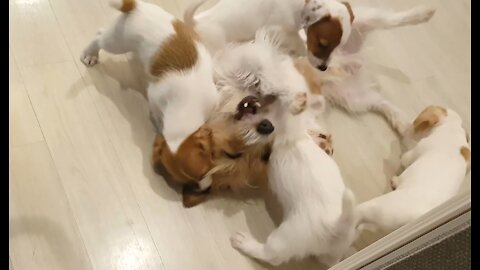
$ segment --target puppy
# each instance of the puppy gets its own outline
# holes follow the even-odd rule
[[[184,19],[187,24],[193,25],[212,52],[216,52],[227,44],[233,42],[245,42],[253,39],[257,30],[262,27],[276,26],[281,28],[283,43],[286,50],[298,55],[306,55],[304,43],[299,34],[299,30],[304,29],[307,34],[307,42],[310,53],[327,61],[329,55],[334,48],[346,41],[350,33],[353,16],[349,3],[332,0],[245,0],[241,1],[233,0],[222,0],[212,8],[199,14],[194,20],[195,11],[206,0],[200,0],[188,7],[184,14]],[[320,69],[326,69],[326,65],[320,65]]]
[[[282,108],[286,105],[279,99],[272,107],[271,118],[276,128],[273,137],[273,142],[268,167],[269,186],[281,203],[283,210],[283,220],[279,227],[272,232],[265,243],[260,243],[249,235],[244,233],[238,233],[231,237],[232,246],[247,255],[273,265],[278,265],[294,258],[300,259],[310,255],[316,256],[320,261],[329,266],[333,265],[344,257],[354,239],[354,197],[350,190],[345,187],[339,168],[333,159],[327,154],[316,146],[314,142],[309,136],[307,130],[311,119],[308,115],[301,113],[295,116]]]
[[[359,228],[379,229],[385,232],[390,232],[416,219],[456,195],[464,179],[470,158],[470,150],[465,131],[462,127],[462,119],[455,111],[437,106],[429,106],[418,115],[409,129],[406,139],[408,148],[401,158],[402,165],[405,169],[400,175],[392,178],[391,183],[395,190],[379,197],[367,201],[358,205],[357,210]]]
[[[199,128],[204,124],[215,109],[219,98],[213,80],[211,56],[198,37],[193,29],[155,5],[138,0],[124,0],[112,4],[123,13],[111,27],[104,31],[99,31],[95,39],[87,46],[81,57],[82,62],[88,66],[97,64],[100,49],[116,54],[132,52],[138,56],[152,79],[148,87],[148,98],[153,119],[157,128],[161,129],[172,158],[168,160],[169,164],[176,163],[178,168],[173,174],[197,179],[203,177],[209,166],[205,161],[205,151],[200,144],[192,144],[191,141],[205,140],[210,136],[208,131]]]
[[[352,24],[352,31],[347,41],[331,54],[329,64],[330,68],[325,72],[311,71],[311,77],[316,79],[316,83],[320,86],[322,94],[330,103],[338,106],[351,113],[361,113],[372,111],[383,115],[395,130],[401,135],[405,132],[408,127],[408,120],[403,112],[397,107],[382,96],[377,92],[372,90],[369,83],[366,78],[362,65],[361,50],[365,39],[372,31],[380,29],[388,29],[408,25],[415,25],[426,22],[434,15],[434,10],[422,7],[418,7],[399,12],[390,11],[377,8],[359,7],[353,7],[355,18]],[[318,61],[310,55],[310,62],[321,64],[323,60]]]

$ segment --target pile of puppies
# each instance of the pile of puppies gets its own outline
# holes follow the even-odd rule
[[[283,208],[283,221],[262,244],[247,234],[238,233],[231,238],[233,247],[252,257],[275,265],[313,255],[326,265],[334,265],[346,256],[358,232],[363,228],[372,227],[392,231],[425,213],[456,194],[467,170],[470,157],[468,137],[456,112],[439,106],[429,106],[411,123],[401,110],[364,85],[359,54],[364,39],[370,31],[424,23],[433,16],[434,11],[420,6],[400,13],[376,8],[356,7],[334,0],[222,0],[212,8],[196,16],[196,11],[206,0],[197,1],[187,8],[182,21],[155,5],[137,0],[121,0],[112,4],[123,13],[109,29],[99,31],[80,58],[88,67],[97,63],[100,49],[116,54],[134,52],[141,60],[151,78],[147,92],[153,121],[159,132],[154,142],[152,162],[155,169],[164,169],[172,180],[183,185],[183,203],[187,208],[205,201],[208,195],[225,189],[236,190],[267,184],[277,196]],[[404,172],[391,180],[394,191],[356,206],[354,194],[345,186],[338,165],[331,157],[333,150],[331,137],[315,120],[324,111],[327,103],[338,106],[352,113],[373,111],[383,115],[404,140],[408,150],[400,157]]]

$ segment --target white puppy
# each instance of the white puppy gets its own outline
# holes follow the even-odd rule
[[[272,232],[265,243],[260,243],[249,235],[244,233],[238,233],[231,237],[231,242],[233,247],[250,256],[273,265],[278,265],[293,259],[300,259],[313,254],[323,263],[330,266],[336,263],[344,257],[349,249],[354,238],[354,197],[350,190],[345,187],[339,168],[333,159],[323,149],[318,148],[307,132],[311,119],[308,114],[302,113],[295,116],[282,108],[288,105],[279,100],[272,104],[271,116],[275,127],[273,144],[268,167],[269,186],[278,198],[283,208],[283,220],[279,227]]]
[[[436,106],[429,106],[416,118],[408,132],[407,138],[408,151],[402,155],[401,160],[402,165],[405,169],[401,175],[392,178],[392,187],[396,190],[358,205],[357,210],[358,224],[362,227],[381,230],[386,232],[390,232],[412,221],[456,195],[465,177],[470,157],[470,149],[468,145],[466,133],[462,126],[462,121],[459,115],[452,110]]]
[[[163,135],[169,147],[170,151],[175,152],[186,138],[204,124],[217,105],[218,99],[218,94],[213,81],[211,57],[208,51],[198,40],[197,34],[192,29],[163,10],[156,5],[137,0],[124,0],[111,4],[123,12],[123,13],[111,27],[104,31],[99,31],[96,37],[84,51],[81,57],[82,62],[89,66],[97,64],[100,49],[116,54],[131,52],[135,53],[142,62],[147,72],[151,75],[152,79],[148,87],[148,97],[153,118],[157,127],[162,129]]]

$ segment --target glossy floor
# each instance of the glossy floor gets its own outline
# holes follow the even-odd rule
[[[262,199],[239,200],[226,197],[213,200],[192,209],[182,208],[179,194],[154,173],[148,163],[154,134],[144,96],[145,84],[139,80],[140,68],[129,63],[126,56],[113,56],[102,53],[100,65],[87,69],[78,60],[81,51],[101,26],[105,26],[117,16],[118,12],[109,7],[107,0],[9,0],[9,158],[9,266],[14,270],[57,269],[157,269],[180,270],[191,269],[222,270],[271,269],[241,255],[230,247],[229,236],[236,231],[248,231],[263,241],[274,226]],[[352,1],[353,5],[363,3],[403,10],[420,3],[436,7],[437,12],[431,22],[423,25],[379,32],[371,35],[365,53],[367,60],[366,67],[383,95],[406,111],[412,117],[428,104],[442,104],[457,110],[465,120],[465,125],[470,131],[470,51],[471,8],[469,0],[399,0],[379,1]],[[349,186],[353,188],[360,202],[385,192],[399,155],[399,147],[396,137],[382,118],[371,114],[355,117],[335,110],[327,120],[335,139],[335,155]],[[178,15],[190,0],[155,0],[165,9]],[[312,259],[282,266],[277,269],[319,269]],[[363,235],[356,246],[361,247],[375,239],[376,235]]]

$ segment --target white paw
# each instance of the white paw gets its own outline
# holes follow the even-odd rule
[[[83,53],[80,59],[86,66],[93,66],[98,63],[98,55],[90,55]]]
[[[256,242],[251,236],[246,233],[240,232],[236,232],[230,239],[232,247],[240,251],[245,253],[246,252],[248,253],[256,243]]]

